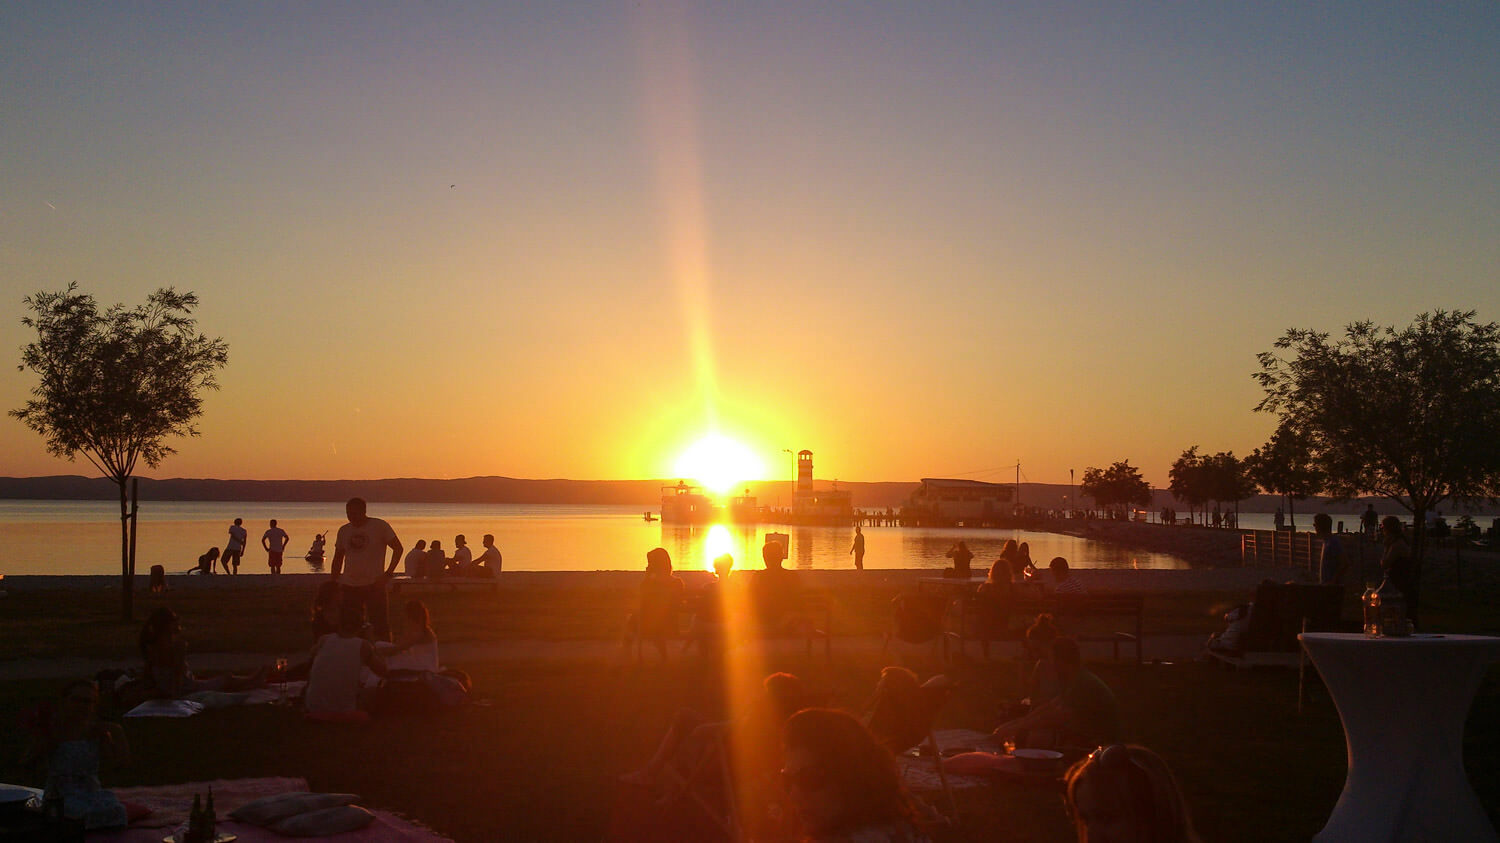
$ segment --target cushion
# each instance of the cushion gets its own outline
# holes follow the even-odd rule
[[[327,836],[361,829],[373,822],[376,816],[366,809],[353,805],[344,805],[309,812],[286,818],[269,827],[274,831],[283,835],[295,837],[314,837]]]
[[[357,795],[344,793],[324,793],[288,792],[261,798],[241,806],[228,814],[232,820],[262,827],[268,827],[281,820],[297,815],[330,808],[352,804],[360,799]]]

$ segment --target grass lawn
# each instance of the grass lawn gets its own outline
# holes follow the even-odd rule
[[[266,706],[217,711],[186,720],[127,720],[136,763],[106,776],[106,783],[124,786],[252,776],[300,775],[316,790],[356,791],[371,805],[407,814],[459,840],[596,840],[608,829],[617,794],[616,777],[646,759],[677,708],[687,705],[714,717],[726,712],[723,672],[694,659],[639,666],[600,656],[546,657],[545,642],[603,638],[616,627],[630,596],[603,589],[542,589],[530,595],[503,588],[500,595],[438,594],[426,597],[445,642],[532,639],[542,642],[532,657],[454,664],[474,676],[477,696],[491,703],[434,718],[382,719],[365,728],[306,724],[288,710]],[[1339,795],[1345,772],[1343,733],[1328,695],[1317,687],[1304,716],[1296,715],[1296,672],[1232,672],[1202,663],[1151,665],[1103,662],[1091,667],[1116,690],[1130,739],[1157,749],[1178,773],[1204,839],[1218,841],[1306,840],[1322,826]],[[2,608],[0,638],[21,644],[19,655],[131,655],[134,629],[112,620],[117,596],[104,592],[69,595],[14,594]],[[221,593],[172,594],[171,605],[184,615],[195,651],[276,653],[302,650],[306,596],[286,589],[236,593],[233,615],[224,614]],[[962,793],[960,840],[1059,841],[1072,839],[1059,797],[1041,791],[1000,787]],[[858,709],[869,696],[884,660],[869,648],[852,653],[836,641],[834,665],[801,657],[800,645],[776,649],[765,669],[790,669],[829,691],[837,704]],[[1471,778],[1493,820],[1500,819],[1500,671],[1491,671],[1470,714],[1464,754]],[[939,726],[985,728],[994,725],[1000,702],[1017,696],[1014,663],[998,660],[954,668],[963,685]],[[16,782],[23,774],[8,766],[22,749],[16,714],[56,690],[55,681],[0,681],[0,778]],[[1214,605],[1234,602],[1235,595],[1197,594],[1148,599],[1149,629],[1212,630]],[[841,629],[880,632],[889,595],[876,589],[840,598]],[[1472,621],[1474,597],[1435,593],[1429,603],[1436,628]],[[912,665],[925,675],[937,665]]]

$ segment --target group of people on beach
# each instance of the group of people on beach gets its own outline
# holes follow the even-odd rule
[[[199,556],[196,564],[188,571],[203,574],[214,574],[216,563],[222,570],[222,574],[237,575],[247,545],[248,531],[243,525],[243,519],[235,518],[228,529],[228,538],[222,552],[218,546],[211,547],[203,554]],[[288,533],[279,527],[276,519],[270,519],[268,528],[262,533],[261,544],[267,555],[267,564],[272,574],[281,574],[285,549],[290,540]]]
[[[480,578],[492,578],[502,570],[503,555],[495,545],[495,536],[486,533],[482,538],[482,552],[475,558],[464,534],[454,536],[454,550],[450,557],[443,549],[440,540],[433,540],[430,544],[425,540],[418,540],[404,558],[403,567],[406,575],[416,579],[429,579],[445,576]]]

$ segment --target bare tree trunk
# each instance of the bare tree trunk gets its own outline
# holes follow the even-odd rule
[[[130,527],[127,500],[126,477],[115,478],[119,491],[119,496],[121,535],[122,595],[122,617],[125,622],[133,621],[133,579],[130,568]]]

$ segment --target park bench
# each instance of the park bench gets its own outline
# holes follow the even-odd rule
[[[432,578],[416,578],[406,575],[399,575],[391,578],[391,594],[398,594],[404,587],[416,590],[432,590],[445,589],[449,591],[464,590],[486,590],[495,591],[498,587],[498,577],[464,577],[448,575]]]
[[[1302,632],[1325,632],[1339,630],[1343,587],[1338,585],[1279,583],[1267,581],[1257,587],[1253,608],[1242,646],[1238,651],[1208,650],[1209,655],[1228,666],[1241,669],[1264,667],[1299,668],[1303,662],[1298,634]]]
[[[787,623],[778,628],[767,628],[762,624],[754,625],[767,638],[802,638],[805,643],[807,656],[811,658],[815,641],[822,640],[826,660],[831,661],[832,601],[828,592],[820,589],[802,589],[795,593],[794,603],[787,613],[787,618],[798,622]],[[684,651],[695,642],[692,630],[693,606],[689,600],[676,607],[672,633],[667,639],[683,642]],[[644,640],[641,635],[632,635],[630,640],[639,661]]]
[[[1120,644],[1133,644],[1137,665],[1142,662],[1143,619],[1144,597],[1140,594],[1072,594],[1014,598],[985,605],[982,595],[970,594],[960,599],[958,609],[958,631],[949,635],[956,640],[960,654],[965,652],[968,640],[979,640],[984,658],[989,659],[989,643],[993,640],[1018,640],[1022,633],[1011,626],[1018,621],[1029,622],[1039,614],[1048,613],[1065,626],[1066,621],[1116,618],[1129,619],[1128,629],[1105,632],[1087,631],[1068,634],[1077,641],[1106,642],[1112,644],[1113,658],[1120,659]],[[992,608],[1004,614],[1008,622],[1002,625],[992,624],[987,616]]]

